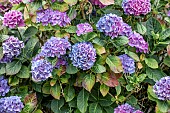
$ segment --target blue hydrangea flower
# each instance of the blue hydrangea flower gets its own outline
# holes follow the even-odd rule
[[[2,59],[0,59],[0,63],[6,63],[11,62],[13,58],[18,56],[21,52],[21,49],[24,48],[24,44],[23,41],[21,41],[17,38],[13,36],[9,36],[9,38],[5,40],[2,44],[3,49],[3,53],[4,55]]]
[[[120,105],[116,108],[114,109],[114,113],[133,113],[135,109],[130,105],[126,103],[122,105]]]
[[[120,17],[114,14],[106,14],[105,16],[100,18],[96,25],[97,29],[101,32],[105,33],[106,36],[111,36],[109,37],[114,38],[118,36],[128,36],[131,31],[132,33],[132,30],[130,26],[128,24],[124,23],[122,17]]]
[[[135,72],[135,62],[132,58],[125,54],[121,55],[119,57],[122,63],[123,69],[124,69],[124,73],[128,73],[131,74]]]
[[[52,76],[52,73],[51,75],[53,68],[52,64],[45,60],[42,56],[38,55],[32,60],[31,73],[32,71],[32,80],[36,82],[44,81],[45,80]]]
[[[158,99],[163,100],[170,100],[170,83],[169,85],[170,81],[170,77],[168,76],[166,77],[161,78],[158,82],[157,80],[156,84],[153,86],[153,90],[158,97]]]
[[[1,76],[0,79],[0,96],[5,96],[5,94],[9,92],[10,88],[10,86],[8,84],[8,80],[3,77],[5,76]]]
[[[93,45],[89,42],[80,42],[82,43],[77,43],[74,45],[72,47],[71,53],[69,55],[70,59],[71,57],[72,63],[74,66],[84,70],[88,70],[89,69],[93,66],[95,61],[96,61],[96,51],[93,47]]]
[[[40,54],[45,57],[59,57],[57,58],[61,57],[61,56],[66,54],[67,49],[71,50],[69,49],[71,49],[71,45],[67,38],[61,38],[51,37],[44,45],[43,47],[42,45],[41,52]]]
[[[22,103],[20,98],[22,97],[15,96],[11,96],[9,97],[5,97],[0,99],[0,113],[20,113],[23,107],[24,107],[23,103]]]

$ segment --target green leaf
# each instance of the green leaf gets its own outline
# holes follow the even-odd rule
[[[145,26],[141,23],[137,23],[137,32],[143,35],[145,34],[147,30]]]
[[[43,85],[42,90],[42,92],[45,94],[50,94],[50,88],[51,90],[50,82],[48,81]]]
[[[6,66],[6,74],[9,75],[13,75],[17,74],[20,70],[22,65],[20,61],[12,61],[14,62],[7,63]]]
[[[96,48],[96,53],[99,55],[106,53],[106,49],[102,46],[95,44],[94,45],[95,50]]]
[[[120,95],[121,91],[121,85],[119,83],[119,85],[115,87],[116,91],[117,95],[116,93],[117,96]]]
[[[108,56],[106,60],[106,62],[109,66],[111,70],[115,73],[118,73],[123,72],[122,64],[120,59],[118,58],[120,57],[114,56]]]
[[[150,37],[152,35],[152,31],[156,34],[161,32],[162,30],[161,23],[160,25],[159,21],[152,17],[150,17],[147,21],[146,23],[147,33]]]
[[[34,112],[35,113],[44,113],[39,109]]]
[[[169,107],[167,101],[164,101],[158,100],[157,103],[159,110],[164,113],[168,112]]]
[[[55,85],[51,87],[50,92],[52,96],[56,99],[60,99],[60,95],[61,89],[60,85],[57,83]]]
[[[109,106],[108,107],[104,107],[104,109],[106,112],[107,113],[113,113],[114,109],[113,107]]]
[[[85,76],[82,84],[83,84],[83,86],[87,91],[91,92],[91,90],[93,87],[95,83],[95,75],[89,74]]]
[[[107,105],[107,107],[112,105],[113,103],[114,102],[110,100],[113,98],[109,95],[104,96],[106,97],[100,97],[99,102],[99,103],[102,107],[106,107]]]
[[[126,85],[127,92],[128,91],[132,91],[134,87],[132,84],[130,84]]]
[[[31,26],[27,28],[24,34],[25,37],[31,37],[35,35],[38,31],[38,29],[36,27],[32,26]]]
[[[75,5],[77,2],[77,0],[64,0],[64,2],[70,5]]]
[[[15,76],[11,76],[11,78],[10,76],[8,80],[10,81],[8,82],[10,86],[15,86],[19,84],[19,78]]]
[[[99,104],[97,103],[93,103],[89,105],[89,113],[102,113],[102,110]]]
[[[22,67],[18,74],[16,75],[20,78],[29,78],[30,76],[30,71],[28,67],[24,66],[22,66]]]
[[[137,77],[137,81],[140,83],[144,81],[147,75],[145,74],[141,74]]]
[[[53,99],[51,103],[51,110],[55,113],[62,113],[60,109],[61,109],[61,108],[64,104],[64,99],[62,98],[59,100]]]
[[[0,47],[0,59],[2,59],[4,55],[3,53],[3,49],[4,48]]]
[[[121,46],[128,44],[129,40],[126,36],[121,36],[117,38],[114,38],[113,40],[114,42],[118,47]]]
[[[70,85],[64,88],[64,97],[67,103],[68,102],[69,102],[74,99],[75,95],[75,89],[71,86]]]
[[[159,100],[158,99],[157,95],[153,92],[153,87],[148,85],[148,87],[147,92],[149,96],[148,96],[150,100],[155,101]]]
[[[68,26],[68,27],[64,29],[67,33],[76,33],[77,27],[75,26]]]
[[[154,69],[158,68],[158,63],[155,59],[151,58],[145,58],[145,62],[149,67]]]
[[[0,62],[0,75],[5,74],[6,70],[5,68],[6,68],[5,64],[1,64]]]
[[[85,38],[85,40],[90,41],[97,37],[97,34],[93,32],[90,32],[89,34],[88,32]]]
[[[138,61],[139,63],[140,60],[137,54],[133,52],[129,51],[126,51],[124,52],[136,61]]]
[[[102,65],[98,64],[95,64],[92,68],[91,70],[95,73],[102,73],[106,72],[106,68]]]
[[[168,56],[166,56],[163,61],[163,63],[169,67],[170,67],[170,57]]]
[[[103,84],[101,84],[100,87],[100,91],[103,96],[106,96],[109,91],[109,87],[107,85]]]
[[[85,113],[87,111],[88,103],[89,93],[84,89],[82,89],[79,93],[77,97],[77,106],[81,113]]]
[[[62,12],[64,12],[68,10],[69,9],[69,5],[65,3],[61,3],[56,2],[52,3],[51,8],[54,10],[58,10]]]
[[[69,74],[76,74],[78,71],[78,69],[74,66],[71,64],[69,64],[66,69],[66,72]]]
[[[170,37],[170,28],[167,28],[167,29],[161,32],[160,35],[160,40],[164,40],[169,37]]]

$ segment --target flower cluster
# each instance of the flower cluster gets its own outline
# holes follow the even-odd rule
[[[96,26],[97,28],[100,32],[104,32],[105,34],[106,35],[112,37],[110,38],[114,38],[120,35],[121,36],[125,36],[123,35],[128,36],[132,31],[132,30],[130,26],[128,24],[124,23],[122,17],[120,17],[114,14],[109,14],[105,15],[106,16],[99,18],[101,19],[97,22]]]
[[[134,59],[133,59],[127,55],[125,54],[121,55],[119,57],[122,63],[123,69],[124,69],[124,73],[128,73],[131,74],[135,72],[135,63]]]
[[[9,62],[15,57],[16,57],[21,53],[21,49],[24,48],[24,44],[23,41],[21,41],[17,38],[13,36],[9,36],[9,38],[4,41],[2,45],[3,47],[3,54],[4,54],[2,59],[0,59],[0,60],[1,63],[5,63]]]
[[[123,0],[122,5],[123,9],[125,13],[125,14],[129,15],[133,15],[137,16],[142,14],[145,15],[151,11],[151,7],[150,0]]]
[[[69,49],[71,49],[71,45],[68,40],[67,38],[61,38],[51,37],[44,45],[43,47],[42,45],[41,52],[40,54],[45,57],[58,57],[58,58],[62,56],[60,55],[64,55],[66,54],[66,50]]]
[[[0,13],[3,13],[4,15],[4,13],[9,11],[12,7],[12,4],[10,3],[6,3],[4,4],[0,3]]]
[[[67,12],[61,12],[57,10],[47,9],[43,10],[45,9],[39,9],[41,10],[37,11],[37,23],[42,23],[42,25],[47,26],[49,24],[53,25],[51,26],[60,25],[58,26],[63,27],[67,25],[68,23],[69,25],[71,21],[70,19],[66,13]]]
[[[170,9],[167,13],[167,17],[168,15],[170,18]]]
[[[169,85],[170,81],[170,77],[168,76],[166,77],[161,78],[158,82],[157,80],[156,84],[153,86],[153,90],[158,97],[158,99],[163,100],[170,100],[170,83]]]
[[[60,68],[62,66],[66,66],[67,64],[67,62],[65,58],[59,58],[58,57],[57,62],[55,66],[55,68]]]
[[[6,79],[2,76],[0,78],[0,96],[5,96],[5,94],[9,92],[10,88],[10,86],[8,84],[8,80]]]
[[[20,98],[22,97],[15,96],[11,96],[9,97],[5,97],[0,99],[0,113],[17,113],[21,112],[22,108],[24,107],[23,103],[22,103]]]
[[[129,37],[129,45],[132,47],[136,47],[137,51],[137,52],[141,52],[148,53],[148,43],[144,40],[143,35],[142,37],[139,33],[133,32],[129,35],[128,39]]]
[[[78,24],[77,27],[77,31],[76,32],[78,36],[82,35],[83,34],[87,34],[89,32],[93,32],[93,27],[88,23],[80,23],[82,24]]]
[[[96,51],[93,47],[93,45],[89,42],[80,42],[82,43],[77,43],[74,45],[72,47],[71,53],[69,55],[70,59],[71,57],[72,63],[73,65],[81,69],[85,70],[89,69],[93,66],[95,61],[96,61]]]
[[[21,12],[20,11],[12,10],[10,11],[5,13],[4,15],[3,24],[4,26],[8,26],[10,28],[21,27],[25,26],[24,21],[22,16],[23,16]]]
[[[101,8],[105,7],[104,3],[103,5],[99,0],[90,0],[90,2],[94,5],[96,5],[100,7]]]
[[[43,81],[52,76],[52,73],[51,75],[53,68],[52,64],[45,60],[41,55],[37,55],[32,61],[31,71],[32,75],[32,80],[36,82],[38,82]]]
[[[114,109],[114,113],[144,113],[142,111],[138,110],[135,111],[135,108],[134,108],[130,105],[127,103],[120,105],[116,108]]]
[[[9,2],[11,2],[13,4],[19,4],[23,1],[21,0],[9,0]]]

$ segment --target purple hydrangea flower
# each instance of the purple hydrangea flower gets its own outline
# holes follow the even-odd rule
[[[170,9],[167,13],[167,17],[168,15],[170,18]]]
[[[170,81],[170,77],[168,76],[166,77],[161,78],[158,82],[157,80],[156,84],[153,86],[153,91],[158,97],[158,99],[163,100],[170,100],[170,83],[169,85]]]
[[[11,2],[13,4],[19,4],[23,1],[21,0],[9,0],[9,2]]]
[[[80,42],[82,43],[77,43],[74,45],[72,47],[71,53],[69,55],[70,59],[71,57],[72,63],[74,66],[84,70],[88,70],[89,69],[93,66],[95,61],[96,61],[96,51],[93,47],[93,45],[89,42]]]
[[[4,14],[3,23],[4,26],[8,26],[10,28],[21,27],[25,26],[24,21],[22,17],[23,16],[21,12],[20,11],[12,10],[8,12],[7,12]]]
[[[43,47],[42,45],[41,52],[40,54],[45,57],[56,57],[60,58],[59,57],[66,54],[66,50],[69,49],[71,49],[71,45],[68,40],[67,38],[61,38],[51,37],[44,45]]]
[[[22,109],[24,106],[22,102],[21,101],[21,97],[15,96],[11,96],[9,97],[5,97],[0,99],[0,113],[20,113]]]
[[[78,24],[77,27],[77,31],[76,32],[78,36],[82,35],[83,34],[87,34],[89,32],[93,32],[93,27],[88,23],[80,23],[82,24]]]
[[[123,69],[124,69],[124,73],[130,73],[131,74],[135,72],[135,63],[134,59],[133,59],[127,55],[125,54],[121,55],[119,57],[122,63]]]
[[[57,62],[55,66],[55,68],[59,68],[58,69],[62,66],[66,66],[67,64],[67,63],[66,59],[62,57],[63,58],[59,58],[58,57]]]
[[[137,51],[137,52],[141,52],[148,53],[149,52],[148,49],[148,43],[144,40],[143,35],[142,37],[139,33],[133,32],[129,35],[128,39],[129,37],[129,45],[132,47],[136,47]]]
[[[24,44],[23,41],[21,41],[17,38],[13,36],[9,36],[9,38],[4,41],[2,45],[3,49],[3,53],[4,55],[2,59],[0,59],[1,64],[2,63],[6,63],[12,61],[13,58],[16,57],[21,53],[21,49],[24,48]]]
[[[132,113],[144,113],[142,111],[138,110],[135,111],[135,112]]]
[[[133,15],[137,16],[142,14],[145,15],[151,11],[151,5],[150,0],[123,0],[122,4],[122,8],[124,9],[125,14],[129,15]]]
[[[10,3],[3,3],[5,4],[0,3],[0,13],[3,13],[4,15],[4,13],[9,11],[12,7],[12,4]]]
[[[120,105],[116,108],[114,109],[114,113],[133,113],[135,109],[130,105],[126,103],[122,105]]]
[[[5,96],[5,94],[9,92],[10,88],[10,86],[8,84],[8,80],[3,77],[5,76],[1,76],[0,79],[0,96]]]
[[[96,26],[97,28],[100,32],[104,32],[105,34],[106,35],[112,37],[110,38],[114,38],[120,35],[121,36],[125,36],[123,35],[127,36],[131,33],[129,32],[132,32],[132,30],[130,26],[128,24],[124,23],[122,17],[120,17],[114,14],[109,14],[105,15],[106,16],[99,18],[101,19],[97,22]]]
[[[52,76],[52,73],[51,75],[53,68],[52,64],[45,60],[41,55],[37,55],[32,61],[31,71],[32,75],[32,80],[36,82],[44,81],[45,80]]]
[[[103,8],[107,6],[103,4],[98,0],[88,0],[94,5],[96,5],[100,7],[101,8]]]
[[[60,25],[58,26],[63,27],[67,25],[68,23],[69,25],[71,21],[70,19],[66,13],[67,12],[61,12],[57,10],[53,11],[52,9],[47,9],[43,10],[45,9],[39,9],[41,10],[37,11],[37,23],[42,23],[42,25],[47,26],[49,24],[53,25],[51,26]]]

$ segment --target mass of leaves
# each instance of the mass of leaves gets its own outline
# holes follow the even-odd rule
[[[10,113],[100,113],[166,113],[170,112],[170,59],[170,0],[79,0],[0,0],[0,91],[0,108],[3,112],[9,110]],[[10,108],[11,104],[18,108]]]

